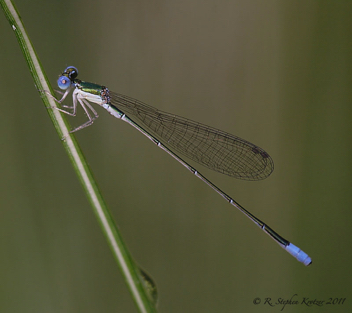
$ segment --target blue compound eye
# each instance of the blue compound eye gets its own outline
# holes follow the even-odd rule
[[[69,88],[71,85],[71,80],[66,76],[63,76],[59,77],[59,78],[57,82],[58,86],[61,90],[65,90]]]
[[[66,68],[63,74],[67,74],[70,79],[73,80],[78,76],[78,72],[77,68],[73,66],[70,66]]]

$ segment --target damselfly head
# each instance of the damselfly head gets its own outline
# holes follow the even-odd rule
[[[74,82],[74,80],[78,75],[78,69],[72,66],[68,66],[59,78],[57,82],[58,86],[61,90],[65,90],[69,88]]]

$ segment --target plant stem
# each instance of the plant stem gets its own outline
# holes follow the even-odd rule
[[[134,300],[140,312],[156,312],[154,304],[150,298],[147,291],[144,287],[144,282],[141,276],[139,268],[135,264],[129,252],[126,247],[111,215],[104,201],[96,183],[74,136],[69,133],[69,127],[68,123],[58,110],[52,109],[58,105],[52,98],[42,91],[45,90],[54,93],[26,32],[20,17],[11,0],[0,0],[2,8],[17,38],[28,65],[37,89],[41,92],[41,96],[45,106],[48,110],[49,115],[57,131],[59,138],[65,138],[62,143],[69,157],[92,207],[98,221],[108,242],[115,259],[122,273]]]

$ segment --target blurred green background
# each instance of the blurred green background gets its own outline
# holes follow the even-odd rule
[[[268,179],[258,182],[236,180],[196,166],[199,170],[253,213],[312,257],[313,265],[306,268],[287,253],[245,217],[130,126],[115,119],[98,107],[100,117],[93,126],[76,134],[82,148],[128,246],[138,264],[152,276],[159,289],[159,312],[279,312],[283,306],[262,304],[268,296],[274,304],[278,299],[311,300],[346,299],[344,304],[323,306],[287,305],[283,312],[351,312],[351,248],[352,68],[352,1],[346,1],[86,1],[34,1],[16,0],[16,4],[47,74],[55,87],[57,77],[66,66],[73,65],[79,69],[79,78],[108,86],[111,90],[131,96],[163,110],[187,117],[237,135],[264,148],[274,158],[275,170]],[[3,15],[0,19],[1,113],[0,193],[1,267],[0,312],[137,312],[92,211],[37,92],[14,35]],[[71,126],[76,126],[85,119],[81,110],[80,117],[70,119]],[[257,297],[263,301],[258,305],[252,303]]]

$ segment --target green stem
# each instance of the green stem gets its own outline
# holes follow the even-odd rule
[[[74,136],[69,133],[69,126],[66,120],[59,111],[51,108],[58,106],[53,98],[41,92],[44,104],[55,127],[60,138],[65,138],[62,143],[69,157],[90,202],[97,219],[110,246],[112,252],[125,279],[133,298],[140,312],[156,312],[151,296],[145,288],[143,279],[139,269],[135,264],[129,252],[123,242],[122,238],[104,201],[92,174],[76,141]],[[10,0],[0,0],[0,3],[5,14],[18,41],[28,65],[38,91],[53,91],[38,59],[34,49],[30,41],[20,17],[14,6]]]

